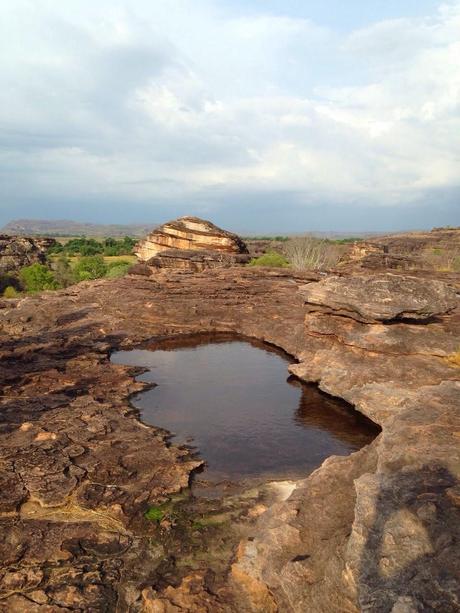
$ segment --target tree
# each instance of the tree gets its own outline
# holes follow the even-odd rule
[[[74,269],[74,272],[78,281],[91,280],[104,277],[107,272],[107,266],[102,256],[98,255],[93,256],[82,257],[76,265]]]
[[[62,255],[55,264],[54,271],[54,275],[55,279],[59,286],[65,288],[75,283],[76,282],[76,278],[75,274],[70,265],[68,258]]]
[[[19,276],[24,286],[27,291],[33,293],[46,290],[56,289],[58,285],[51,270],[46,266],[38,263],[22,268],[19,273]]]

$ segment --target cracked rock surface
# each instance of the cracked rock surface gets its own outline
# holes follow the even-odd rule
[[[180,612],[185,611],[405,612],[432,611],[453,612],[459,609],[457,574],[460,566],[458,550],[460,369],[446,359],[460,347],[460,321],[455,282],[438,288],[439,303],[418,309],[425,319],[420,323],[400,321],[378,306],[358,310],[373,297],[365,289],[372,278],[340,277],[356,289],[344,313],[340,304],[325,299],[324,287],[334,283],[334,301],[338,295],[338,281],[307,273],[237,268],[195,273],[161,270],[151,275],[82,283],[67,290],[0,302],[2,396],[1,400],[0,579],[0,611],[108,611]],[[140,370],[109,362],[111,350],[133,347],[154,337],[212,331],[233,332],[273,343],[299,359],[290,370],[303,380],[317,382],[322,390],[345,399],[381,426],[383,432],[371,445],[347,457],[331,457],[311,475],[296,483],[283,498],[255,513],[248,532],[232,550],[216,527],[217,549],[230,552],[218,564],[203,555],[195,565],[186,566],[187,551],[167,552],[188,542],[174,526],[161,528],[143,518],[148,505],[162,503],[188,485],[189,475],[200,462],[186,449],[168,445],[163,431],[140,423],[128,397],[145,386],[133,378]],[[401,296],[394,310],[400,314],[414,311]],[[409,282],[398,276],[399,287]]]
[[[305,286],[301,291],[307,303],[315,307],[322,306],[324,311],[350,317],[368,323],[383,321],[407,319],[426,320],[453,310],[456,306],[457,302],[455,289],[440,281],[409,276],[389,273],[375,273],[377,274],[346,277],[331,276],[317,284]]]

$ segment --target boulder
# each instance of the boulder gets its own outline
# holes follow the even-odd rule
[[[167,250],[194,251],[214,252],[218,254],[247,254],[248,250],[244,242],[235,234],[226,231],[203,219],[187,216],[166,223],[154,230],[143,240],[138,243],[134,252],[141,261],[147,262]],[[182,259],[178,253],[178,260]]]
[[[0,274],[12,273],[16,272],[21,268],[36,263],[45,263],[46,259],[46,252],[56,241],[51,238],[37,238],[18,236],[0,235]]]
[[[340,277],[332,276],[317,283],[312,283],[301,287],[300,291],[311,311],[321,311],[349,317],[367,323],[403,319],[428,320],[433,317],[453,310],[458,302],[455,290],[444,282],[430,279],[420,279],[416,277],[386,273],[382,273],[369,276]]]

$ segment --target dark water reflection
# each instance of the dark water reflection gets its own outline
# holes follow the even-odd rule
[[[157,386],[133,397],[133,405],[139,409],[144,422],[167,429],[176,435],[173,442],[193,444],[208,465],[204,476],[209,480],[232,479],[261,476],[283,477],[304,475],[317,467],[330,455],[345,455],[369,443],[378,433],[377,427],[344,402],[321,393],[316,386],[306,385],[288,375],[287,366],[291,362],[286,355],[266,345],[245,340],[215,336],[198,336],[160,342],[146,349],[116,352],[111,358],[114,363],[142,366],[150,369],[138,378],[143,381],[154,382]]]

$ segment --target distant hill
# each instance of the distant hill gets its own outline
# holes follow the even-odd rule
[[[37,236],[56,237],[63,236],[118,237],[127,236],[138,237],[142,237],[146,235],[157,226],[154,224],[98,224],[78,222],[69,220],[47,220],[22,219],[10,221],[0,230],[0,234],[31,236]]]

